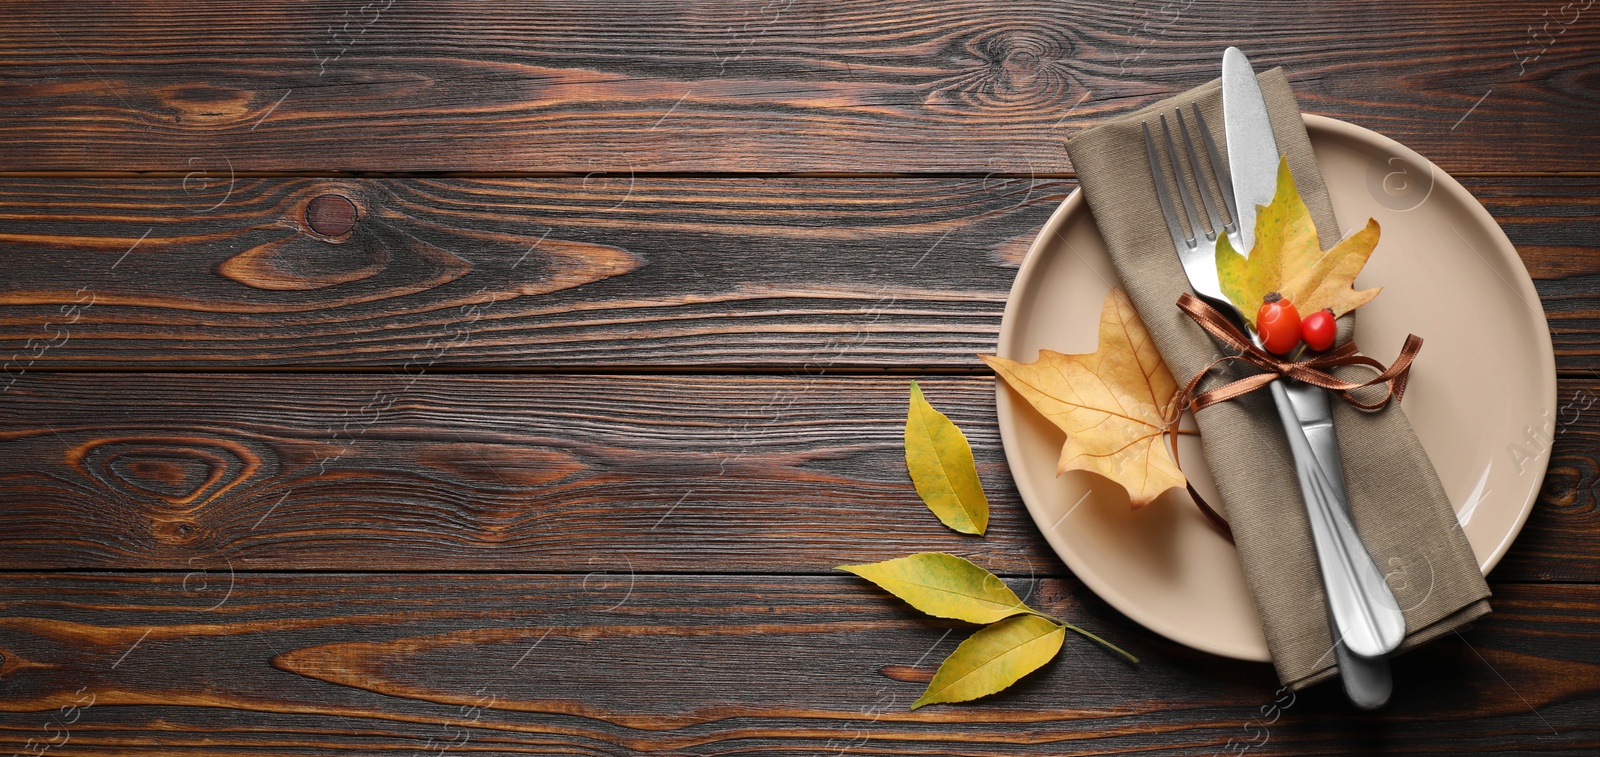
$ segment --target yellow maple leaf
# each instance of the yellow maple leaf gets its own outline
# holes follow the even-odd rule
[[[1166,449],[1165,434],[1171,431],[1169,417],[1178,387],[1127,296],[1121,289],[1113,289],[1103,302],[1098,347],[1094,353],[1069,355],[1043,349],[1034,363],[1022,363],[996,356],[979,356],[1034,407],[1068,435],[1058,462],[1058,475],[1069,470],[1090,470],[1125,487],[1133,509],[1141,508],[1169,489],[1186,485],[1186,478]]]
[[[1311,215],[1298,193],[1285,158],[1280,158],[1275,195],[1270,205],[1258,206],[1254,245],[1247,259],[1232,247],[1226,235],[1219,235],[1216,254],[1219,279],[1224,294],[1236,305],[1252,326],[1264,296],[1275,291],[1291,301],[1302,316],[1329,307],[1337,318],[1371,300],[1381,289],[1355,290],[1352,284],[1372,253],[1379,239],[1379,224],[1370,217],[1365,228],[1323,253]]]

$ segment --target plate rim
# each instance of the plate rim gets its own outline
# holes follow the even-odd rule
[[[1544,393],[1547,415],[1554,419],[1558,397],[1556,369],[1547,313],[1522,259],[1502,228],[1484,206],[1453,177],[1431,161],[1393,139],[1366,128],[1328,116],[1301,113],[1307,132],[1323,132],[1364,142],[1393,153],[1443,179],[1434,180],[1433,191],[1444,191],[1491,232],[1498,255],[1509,255],[1523,274],[1514,281],[1517,294],[1536,309],[1544,338],[1538,343],[1547,382]],[[1115,591],[1093,571],[1079,571],[1078,560],[1059,549],[1044,528],[1028,490],[1011,471],[1018,470],[1016,433],[1012,421],[1001,410],[1002,403],[1009,405],[1004,383],[996,380],[997,418],[1009,474],[1031,517],[1053,551],[1069,570],[1101,599],[1149,631],[1189,648],[1244,661],[1271,662],[1270,651],[1260,655],[1255,649],[1240,649],[1238,645],[1218,644],[1178,638],[1156,626],[1138,603]],[[1040,263],[1044,246],[1059,235],[1068,218],[1078,211],[1089,212],[1080,185],[1060,204],[1034,238],[1009,290],[996,346],[996,354],[1014,355],[1023,285],[1032,279],[1034,270]],[[1522,530],[1538,498],[1541,487],[1534,487],[1520,506],[1508,534],[1485,556],[1478,556],[1480,569],[1486,576],[1499,563]],[[1545,478],[1554,447],[1546,444],[1535,462],[1540,482]]]

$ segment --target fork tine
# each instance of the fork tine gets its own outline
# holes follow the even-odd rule
[[[1209,160],[1220,187],[1220,191],[1229,219],[1225,229],[1228,234],[1238,233],[1238,216],[1231,177],[1228,168],[1220,158],[1220,154],[1197,103],[1192,103],[1192,108],[1197,124],[1197,129],[1201,134]]]
[[[1179,125],[1179,129],[1195,180],[1199,195],[1210,223],[1210,232],[1207,239],[1214,239],[1219,231],[1223,229],[1223,222],[1217,211],[1218,202],[1215,200],[1205,173],[1201,167],[1198,149],[1187,128],[1181,107],[1176,112],[1176,119]]]
[[[1148,162],[1160,207],[1172,238],[1175,250],[1181,252],[1193,248],[1196,244],[1193,237],[1186,238],[1172,203],[1165,179],[1147,121],[1142,124],[1147,151]]]
[[[1165,115],[1161,114],[1160,119],[1172,169],[1179,192],[1179,196],[1190,225],[1191,235],[1196,237],[1204,233],[1208,240],[1214,238],[1214,232],[1207,231],[1203,226],[1193,199],[1189,191],[1187,179]]]

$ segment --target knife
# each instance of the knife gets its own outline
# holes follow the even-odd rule
[[[1256,76],[1245,54],[1233,46],[1223,53],[1222,90],[1229,172],[1234,193],[1239,242],[1237,249],[1248,251],[1253,247],[1257,206],[1269,204],[1275,194],[1279,153]],[[1349,506],[1327,393],[1316,387],[1284,378],[1282,392],[1273,391],[1283,416],[1283,395],[1309,446],[1341,514],[1348,521]],[[1350,650],[1335,614],[1330,611],[1330,626],[1336,636],[1334,650],[1346,691],[1352,702],[1365,709],[1375,709],[1387,702],[1392,689],[1392,679],[1386,654],[1360,655]],[[1404,619],[1386,583],[1376,601],[1375,621],[1386,628],[1375,629],[1384,652],[1391,651],[1404,638]],[[1366,552],[1357,535],[1354,547]],[[1369,555],[1366,559],[1363,567],[1372,565]],[[1373,577],[1369,574],[1364,583],[1370,584]]]

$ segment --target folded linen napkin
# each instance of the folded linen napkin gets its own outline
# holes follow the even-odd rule
[[[1197,416],[1205,457],[1218,486],[1280,680],[1295,690],[1337,674],[1325,594],[1288,447],[1268,391],[1260,391],[1203,409]],[[1363,413],[1335,397],[1332,403],[1354,523],[1376,562],[1390,576],[1409,628],[1402,651],[1464,626],[1489,611],[1489,591],[1439,478],[1398,402],[1377,413]],[[1219,79],[1136,112],[1079,132],[1066,145],[1083,190],[1125,288],[1180,385],[1220,355],[1219,346],[1174,304],[1190,288],[1162,218],[1147,160],[1141,121],[1197,102],[1219,146],[1225,144]],[[1279,150],[1286,155],[1298,189],[1315,222],[1323,249],[1333,247],[1341,235],[1295,99],[1281,68],[1258,75]],[[1221,370],[1200,389],[1215,387],[1244,374],[1242,369]],[[1341,318],[1341,339],[1348,339],[1354,313]]]

